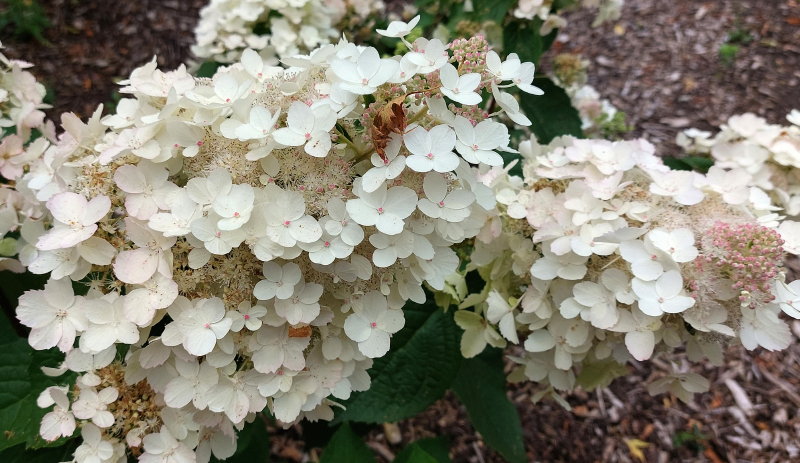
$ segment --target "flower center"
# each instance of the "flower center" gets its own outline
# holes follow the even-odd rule
[[[377,210],[378,214],[382,214],[384,213],[384,209],[381,207],[377,208]]]
[[[377,327],[377,323],[376,322],[372,322],[371,325],[372,328],[376,328]]]
[[[433,159],[434,155],[432,153],[428,153],[427,155],[426,153],[426,157],[429,159]]]

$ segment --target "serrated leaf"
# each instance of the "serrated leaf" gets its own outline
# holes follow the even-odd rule
[[[320,463],[367,463],[376,461],[373,453],[358,435],[353,431],[348,423],[343,423],[332,437],[322,454]]]
[[[522,93],[520,99],[521,109],[532,122],[531,128],[540,143],[547,144],[555,138],[564,135],[571,135],[577,137],[582,137],[582,123],[578,112],[572,105],[569,97],[564,90],[547,77],[534,78],[533,84],[544,91],[544,95],[538,96]]]
[[[435,306],[430,295],[426,304],[407,303],[404,309],[406,323],[403,329],[392,337],[390,352],[384,357],[376,360],[369,372],[372,384],[369,390],[355,394],[345,403],[346,409],[337,415],[336,422],[351,421],[375,423],[394,422],[417,414],[439,399],[449,387],[459,368],[461,357],[459,345],[462,331],[454,323],[452,315]]]
[[[416,441],[410,444],[399,453],[393,461],[393,463],[450,463],[449,452],[449,442],[444,438],[430,438]]]
[[[607,387],[615,378],[626,375],[628,371],[626,366],[617,362],[612,359],[607,359],[589,363],[585,363],[580,373],[577,378],[577,383],[585,389],[590,390]]]
[[[474,428],[482,435],[485,442],[511,463],[524,463],[528,461],[524,446],[522,429],[519,416],[516,408],[506,395],[506,380],[503,371],[502,349],[490,349],[478,356],[464,361],[453,385],[454,391],[466,408]]]

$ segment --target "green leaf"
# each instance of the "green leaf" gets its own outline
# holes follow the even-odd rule
[[[690,171],[693,170],[702,173],[706,173],[710,167],[714,165],[714,160],[711,158],[700,156],[687,156],[682,158],[668,157],[663,158],[663,163],[673,170],[686,170]]]
[[[429,438],[416,441],[410,444],[399,453],[393,461],[393,463],[450,463],[449,452],[449,444],[445,438]]]
[[[73,376],[66,376],[56,379],[44,375],[41,371],[42,366],[56,366],[63,358],[63,354],[54,349],[46,351],[35,351],[29,347],[27,341],[16,336],[9,338],[6,333],[14,333],[5,314],[0,316],[0,333],[4,333],[0,343],[0,451],[23,443],[29,448],[64,445],[64,439],[51,443],[44,441],[39,435],[40,422],[47,410],[39,408],[36,402],[37,397],[46,387],[69,382]]]
[[[348,423],[343,423],[331,439],[323,452],[320,463],[367,463],[376,461],[373,453],[362,440],[350,427]]]
[[[196,72],[196,77],[211,78],[216,72],[219,67],[221,67],[221,63],[211,61],[203,62]]]
[[[538,64],[540,57],[545,50],[543,38],[539,33],[542,23],[541,19],[536,18],[531,21],[514,21],[504,27],[503,34],[503,50],[505,54],[513,53],[517,53],[522,61],[529,61]]]
[[[506,380],[503,371],[502,351],[498,349],[489,349],[477,357],[465,360],[453,384],[453,389],[466,408],[473,426],[483,437],[486,443],[497,451],[510,463],[524,463],[528,461],[524,446],[522,429],[519,416],[516,408],[506,395]]]
[[[8,271],[0,271],[0,278],[1,283],[0,288],[0,301],[6,314],[14,314],[17,306],[19,297],[25,292],[32,289],[42,289],[49,277],[48,275],[37,275],[30,273],[19,274]],[[9,338],[1,338],[5,340]],[[4,341],[0,340],[0,343]]]
[[[226,463],[266,463],[270,461],[270,441],[266,424],[260,413],[253,422],[245,425],[243,429],[238,434],[236,453],[224,461]],[[220,461],[212,456],[212,461]]]
[[[33,450],[25,448],[25,445],[19,445],[0,451],[0,460],[4,463],[51,463],[65,461],[70,461],[73,453],[78,445],[77,439],[68,441],[67,445],[55,448],[45,448]]]
[[[580,373],[577,378],[577,383],[582,387],[588,390],[592,390],[601,387],[607,387],[615,378],[626,375],[629,372],[626,366],[617,362],[612,359],[607,359],[589,363],[585,363]]]
[[[375,423],[393,422],[415,415],[443,396],[458,371],[461,357],[459,346],[461,331],[454,322],[452,316],[433,304],[431,295],[425,305],[409,303],[403,309],[406,320],[404,328],[393,336],[389,354],[375,361],[369,372],[372,383],[369,390],[355,394],[345,404],[347,408],[337,416],[336,421],[351,421]]]
[[[509,11],[517,2],[517,0],[473,0],[473,11],[470,16],[477,22],[492,21],[501,25]]]
[[[544,91],[544,95],[539,96],[522,93],[520,104],[522,110],[532,122],[531,128],[540,143],[547,144],[558,136],[567,135],[582,137],[582,123],[578,112],[572,105],[569,97],[564,90],[548,78],[540,77],[533,80],[533,84]]]

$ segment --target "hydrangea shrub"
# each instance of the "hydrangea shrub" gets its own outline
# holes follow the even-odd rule
[[[135,70],[125,82],[116,113],[102,116],[101,108],[85,123],[65,114],[64,133],[12,176],[20,200],[6,228],[19,231],[19,262],[33,273],[51,274],[45,287],[22,295],[16,317],[30,329],[29,343],[36,350],[56,348],[67,356],[55,375],[69,371],[79,375],[74,385],[52,386],[41,393],[38,405],[53,408],[42,419],[40,434],[48,441],[71,436],[79,425],[83,441],[75,453],[76,461],[117,461],[133,454],[141,461],[205,461],[232,456],[236,448],[236,431],[264,408],[286,426],[300,419],[330,420],[337,403],[370,386],[369,367],[388,352],[392,335],[403,327],[405,301],[425,302],[423,283],[439,291],[460,263],[452,247],[476,235],[496,207],[493,193],[478,179],[479,167],[503,166],[502,152],[514,152],[503,117],[528,125],[509,87],[536,94],[533,65],[511,55],[504,60],[478,37],[450,44],[421,38],[407,44],[409,51],[393,58],[381,58],[376,50],[343,41],[285,61],[286,67],[269,66],[255,51],[246,50],[240,62],[219,70],[212,78],[194,78],[183,68],[164,73],[152,62]],[[395,23],[381,33],[401,40],[414,25]],[[491,115],[483,109],[489,97],[498,105]],[[87,285],[84,294],[76,293],[72,281]]]
[[[465,330],[460,346],[465,357],[475,356],[487,346],[501,347],[514,346],[509,357],[520,366],[510,377],[534,381],[557,390],[570,390],[578,384],[601,384],[626,371],[611,365],[650,359],[654,354],[685,350],[690,361],[721,363],[724,345],[740,343],[748,349],[782,350],[794,340],[788,326],[779,316],[782,312],[795,319],[800,315],[795,308],[800,282],[786,284],[783,271],[784,241],[777,229],[780,217],[766,195],[751,195],[746,187],[734,194],[724,177],[668,169],[654,153],[654,146],[643,140],[615,142],[564,137],[543,146],[532,140],[521,143],[523,177],[510,176],[495,168],[481,177],[495,189],[500,211],[477,236],[468,271],[476,269],[487,283],[479,294],[465,294],[453,286],[450,294],[460,306],[455,321]],[[651,392],[672,392],[685,401],[709,383],[676,361],[674,374],[649,385]],[[586,368],[601,363],[604,368]]]

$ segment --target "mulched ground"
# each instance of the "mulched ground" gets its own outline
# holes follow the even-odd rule
[[[578,11],[568,16],[570,23],[566,30],[566,42],[557,44],[558,51],[579,53],[590,60],[589,83],[626,113],[634,127],[633,136],[644,136],[652,141],[666,154],[676,154],[677,148],[673,142],[678,131],[691,127],[707,130],[724,123],[730,115],[753,112],[774,123],[786,124],[785,116],[793,109],[800,108],[800,3],[796,0],[688,0],[674,1],[652,0],[628,0],[619,21],[591,29],[593,15],[588,11]],[[720,57],[720,51],[738,46],[738,52],[731,58]]]
[[[589,82],[627,114],[635,127],[633,135],[644,135],[659,145],[663,154],[675,154],[675,133],[689,127],[708,129],[723,122],[729,115],[751,111],[779,123],[790,110],[800,106],[800,4],[794,0],[674,0],[628,0],[622,19],[612,24],[591,30],[592,15],[581,12],[570,14],[569,41],[555,45],[559,51],[580,52],[593,63]],[[521,412],[531,462],[639,462],[626,443],[636,438],[648,444],[642,451],[645,462],[800,462],[800,348],[797,344],[783,353],[747,352],[735,346],[728,349],[724,367],[705,367],[701,373],[712,380],[712,392],[699,396],[688,406],[667,396],[651,397],[642,385],[665,369],[662,362],[631,365],[631,375],[598,392],[578,391],[565,397],[574,408],[569,412],[552,402],[532,404],[533,386],[513,386],[508,394]],[[48,45],[13,38],[9,29],[0,32],[8,56],[35,62],[34,72],[55,95],[55,107],[48,113],[52,119],[65,110],[88,116],[98,104],[112,101],[114,82],[157,55],[161,66],[174,67],[187,60],[198,13],[205,0],[141,0],[135,1],[51,0],[42,2],[52,25],[45,33]],[[404,445],[419,438],[444,435],[451,438],[455,462],[496,463],[504,460],[486,447],[467,420],[466,413],[453,396],[447,396],[418,417],[370,432],[370,444],[383,461],[389,461]],[[303,424],[288,431],[273,431],[273,454],[289,461],[316,461],[320,452],[300,439]],[[718,52],[731,34],[740,50],[732,60],[722,61]]]

